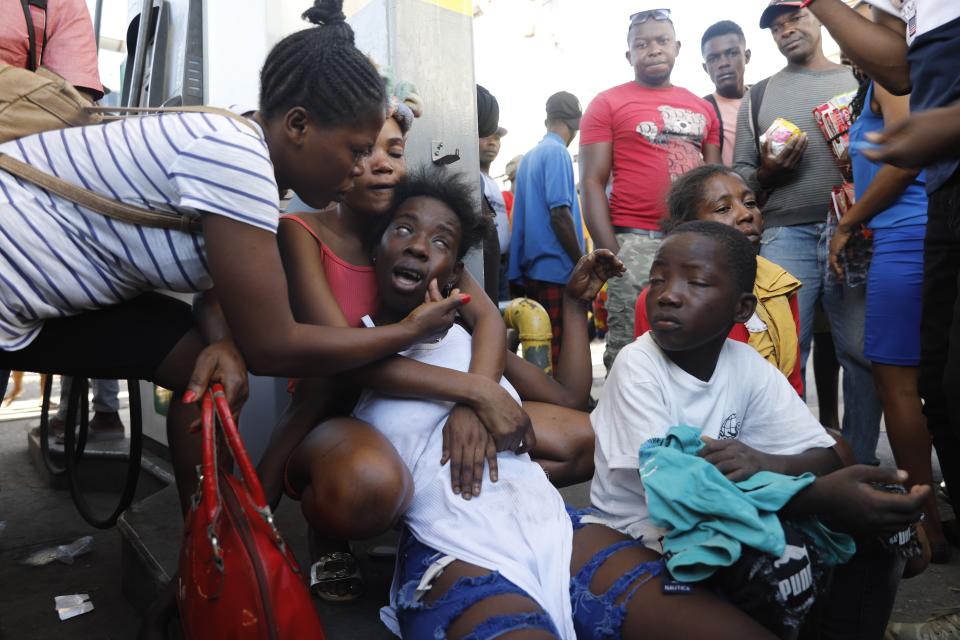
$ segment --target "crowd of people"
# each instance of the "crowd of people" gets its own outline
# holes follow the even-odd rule
[[[0,154],[115,201],[202,222],[199,228],[165,229],[115,219],[2,169],[0,177],[0,369],[154,381],[183,398],[169,407],[168,438],[183,513],[197,490],[198,401],[211,382],[221,382],[235,411],[247,398],[246,372],[289,378],[291,399],[257,468],[269,502],[296,499],[311,530],[311,589],[332,603],[355,600],[364,582],[348,542],[401,528],[393,586],[381,618],[404,638],[882,638],[900,581],[951,557],[951,528],[939,520],[931,473],[931,433],[950,494],[959,490],[960,415],[955,402],[960,340],[956,238],[960,85],[960,6],[946,0],[872,1],[858,12],[840,0],[773,1],[757,16],[787,61],[783,70],[749,88],[743,82],[750,54],[741,28],[728,20],[709,27],[700,43],[704,66],[717,91],[702,99],[669,80],[680,50],[669,9],[640,10],[623,25],[634,79],[599,94],[586,107],[564,90],[547,99],[544,139],[509,167],[511,190],[503,193],[488,173],[505,134],[495,97],[477,87],[480,179],[432,167],[407,167],[406,138],[427,105],[412,84],[382,74],[356,46],[340,0],[317,0],[303,15],[313,26],[287,36],[271,50],[262,68],[258,111],[242,114],[197,112],[165,113],[40,132],[0,143]],[[549,374],[511,352],[497,302],[517,294],[541,302],[551,320],[553,370]],[[853,90],[850,159],[856,202],[838,220],[829,213],[832,193],[846,178],[813,114],[814,108]],[[811,342],[829,344],[843,372],[844,413],[838,426],[813,416],[802,397]],[[606,382],[593,408],[588,312],[606,287]],[[876,448],[883,413],[899,470],[877,467]],[[32,69],[45,54],[32,35],[5,64]],[[557,488],[590,481],[590,507],[568,508]],[[822,52],[824,26],[842,46],[851,66],[834,64]],[[463,266],[466,252],[484,248],[483,286]],[[160,625],[174,612],[172,591],[152,610],[147,627]],[[94,99],[103,87],[64,68],[66,80]],[[779,144],[767,134],[780,118],[797,130]],[[579,189],[568,147],[579,132]],[[43,18],[44,44],[57,42],[56,21]],[[196,293],[192,307],[157,290]],[[291,190],[304,210],[280,213]],[[873,254],[862,260],[863,227],[869,228]]]

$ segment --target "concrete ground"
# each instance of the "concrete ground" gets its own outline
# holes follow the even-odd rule
[[[0,410],[0,524],[0,561],[0,640],[93,639],[134,638],[139,625],[139,612],[120,592],[120,537],[116,530],[99,531],[88,526],[76,512],[68,491],[51,489],[42,475],[31,464],[27,450],[27,432],[39,422],[35,416],[39,394],[36,377],[28,377],[27,393],[10,409]],[[366,584],[366,594],[360,601],[346,605],[317,604],[331,640],[386,639],[392,637],[378,621],[377,610],[386,600],[393,560],[373,557],[367,552],[379,545],[391,544],[391,535],[356,545]],[[892,619],[905,622],[922,621],[942,610],[960,607],[960,552],[949,565],[932,566],[922,575],[902,583]],[[70,542],[83,535],[93,535],[93,550],[70,566],[56,563],[41,567],[26,567],[19,562],[35,550]],[[296,504],[286,500],[277,512],[278,523],[303,565],[307,563],[305,526]],[[92,612],[61,623],[54,609],[54,596],[87,592],[96,608]],[[576,506],[586,505],[589,497],[586,483],[563,491],[566,500]],[[603,366],[599,364],[602,344],[594,343],[595,393],[603,384]],[[884,466],[893,464],[887,440],[883,436],[877,452]],[[816,398],[812,393],[809,402],[816,413]],[[950,515],[948,506],[941,504],[945,514]]]

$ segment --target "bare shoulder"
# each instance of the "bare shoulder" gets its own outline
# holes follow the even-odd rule
[[[295,212],[282,216],[279,231],[281,233],[298,235],[302,234],[309,235],[328,244],[330,239],[331,232],[328,221],[330,214],[326,209],[321,211]]]

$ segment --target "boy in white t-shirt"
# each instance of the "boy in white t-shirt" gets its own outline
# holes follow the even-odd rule
[[[757,304],[752,292],[756,265],[754,250],[743,233],[719,223],[696,221],[679,226],[662,242],[651,269],[647,310],[652,330],[619,353],[591,419],[596,435],[596,469],[591,490],[592,512],[575,519],[573,575],[580,577],[593,564],[590,592],[597,594],[615,584],[622,596],[613,604],[585,598],[583,606],[608,608],[606,618],[617,618],[616,635],[589,634],[584,637],[751,637],[769,637],[768,632],[742,612],[699,584],[674,589],[662,565],[662,532],[649,521],[638,452],[646,439],[664,436],[671,426],[683,424],[701,427],[706,444],[700,454],[732,481],[744,480],[762,469],[795,476],[809,471],[820,477],[792,499],[780,514],[786,518],[822,517],[835,528],[849,532],[899,532],[917,520],[929,487],[917,487],[907,496],[888,495],[869,487],[869,482],[903,482],[904,472],[856,466],[843,469],[834,439],[820,426],[784,377],[749,346],[725,339],[733,323],[748,320]],[[575,597],[574,620],[582,617]],[[616,547],[616,554],[602,551]]]

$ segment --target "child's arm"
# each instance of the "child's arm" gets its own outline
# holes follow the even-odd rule
[[[586,409],[592,382],[592,368],[587,325],[587,310],[602,286],[610,277],[620,277],[625,269],[623,263],[609,250],[599,249],[581,258],[576,265],[564,290],[562,311],[563,315],[563,332],[560,351],[561,355],[560,362],[556,364],[556,379],[546,375],[540,368],[513,354],[507,354],[506,377],[524,400],[549,403],[575,409]]]
[[[760,471],[769,471],[794,476],[809,472],[819,476],[828,474],[842,467],[841,458],[833,448],[818,447],[809,449],[799,454],[789,455],[767,454],[752,448],[735,439],[717,440],[704,436],[705,445],[698,454],[716,466],[728,479],[735,482],[744,480]]]
[[[818,517],[831,527],[853,534],[894,534],[919,521],[922,509],[932,489],[927,485],[914,485],[906,495],[888,493],[874,488],[871,483],[902,484],[907,481],[907,472],[900,470],[885,469],[866,465],[854,465],[821,477],[794,497],[780,512],[782,516],[792,519]]]

